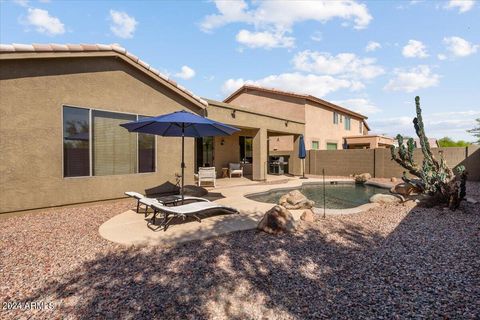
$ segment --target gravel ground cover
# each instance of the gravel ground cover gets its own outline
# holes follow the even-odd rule
[[[297,234],[272,236],[254,231],[239,232],[209,240],[186,243],[172,248],[150,247],[123,247],[104,240],[98,235],[98,226],[111,217],[134,207],[134,201],[123,201],[47,211],[0,219],[0,318],[71,319],[83,318],[120,319],[138,318],[193,319],[302,319],[315,318],[388,319],[421,318],[480,319],[480,204],[462,204],[461,213],[415,207],[411,204],[379,207],[360,214],[332,216],[309,223],[300,222]],[[480,200],[480,183],[469,183],[469,196]],[[44,303],[43,309],[31,303]]]

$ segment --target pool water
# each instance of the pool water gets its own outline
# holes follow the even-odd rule
[[[388,189],[367,185],[348,183],[342,183],[334,184],[326,183],[325,189],[326,199],[326,208],[335,209],[344,209],[356,207],[368,203],[371,196],[378,193],[389,193]],[[288,192],[296,189],[298,190],[309,199],[315,201],[315,207],[319,208],[323,208],[323,184],[305,184],[299,188],[281,189],[273,190],[266,192],[248,195],[246,197],[252,200],[261,202],[278,204],[280,197]]]

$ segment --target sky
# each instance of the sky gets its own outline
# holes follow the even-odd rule
[[[17,43],[87,43],[118,44],[200,96],[218,100],[222,100],[244,83],[314,95],[366,115],[373,133],[394,136],[398,133],[414,136],[412,120],[415,115],[414,96],[420,95],[427,136],[438,138],[448,136],[454,139],[475,140],[466,130],[475,127],[475,118],[480,118],[480,2],[467,0],[453,1],[361,1],[348,0],[328,1],[62,1],[50,0],[30,1],[26,0],[8,1],[0,0],[0,42],[4,44]]]

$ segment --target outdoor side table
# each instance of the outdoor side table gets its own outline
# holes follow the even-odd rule
[[[222,178],[227,178],[228,176],[228,170],[230,169],[226,168],[222,168]]]

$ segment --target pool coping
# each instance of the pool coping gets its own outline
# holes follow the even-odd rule
[[[327,214],[343,215],[344,214],[353,214],[363,212],[378,206],[378,203],[371,203],[370,202],[354,207],[350,208],[338,209],[327,208],[319,207],[313,207],[312,210],[315,213],[320,215]],[[245,199],[256,203],[267,204],[271,206],[279,205],[278,204],[262,202],[258,201],[248,198],[248,196],[263,194],[274,191],[290,190],[294,190],[305,185],[312,185],[323,184],[323,180],[316,180],[301,182],[299,185],[297,184],[286,187],[273,188],[262,191],[251,192],[249,193],[244,193],[243,196]],[[355,181],[352,179],[325,179],[325,184],[331,185],[333,181],[336,184],[355,184]],[[364,184],[368,185],[386,189],[390,190],[392,186],[386,183],[383,183],[371,181],[368,181]],[[304,209],[289,209],[292,210],[299,210],[303,211]]]

